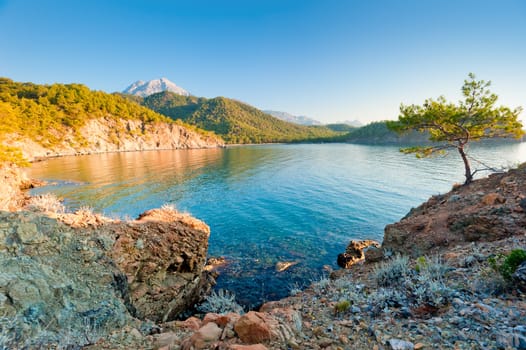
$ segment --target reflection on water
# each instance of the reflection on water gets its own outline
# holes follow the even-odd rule
[[[218,149],[135,152],[59,158],[32,165],[31,176],[56,181],[55,185],[37,189],[34,193],[53,192],[64,198],[70,207],[90,206],[109,215],[134,217],[146,210],[169,202],[205,221],[211,228],[209,252],[211,256],[225,256],[230,262],[219,278],[218,287],[233,290],[242,303],[255,305],[263,301],[284,297],[294,285],[303,285],[322,274],[324,264],[335,268],[336,257],[352,238],[381,240],[384,226],[401,218],[410,208],[419,204],[431,195],[448,191],[453,183],[463,181],[463,165],[458,155],[418,160],[411,156],[401,154],[396,147],[340,144],[321,145],[269,145]],[[512,144],[490,147],[479,147],[471,150],[474,157],[494,166],[507,166],[526,161],[526,144]],[[280,261],[297,261],[298,264],[283,272],[276,272],[275,264]]]

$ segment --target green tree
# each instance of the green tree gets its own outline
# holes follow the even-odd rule
[[[476,141],[491,138],[521,137],[524,133],[518,117],[522,109],[519,107],[513,110],[505,106],[495,107],[498,96],[489,90],[491,81],[477,80],[474,74],[470,73],[462,88],[463,99],[456,104],[449,102],[442,96],[437,99],[427,99],[422,106],[414,105],[401,105],[399,120],[388,122],[388,127],[392,130],[401,133],[413,130],[429,133],[429,139],[434,144],[430,146],[419,146],[400,149],[404,153],[415,153],[417,157],[426,157],[438,153],[442,153],[450,149],[457,149],[463,161],[465,169],[465,184],[469,184],[473,180],[473,176],[476,171],[472,171],[466,151],[466,147],[470,141]]]

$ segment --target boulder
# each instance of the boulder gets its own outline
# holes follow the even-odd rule
[[[290,308],[275,308],[267,312],[259,312],[251,311],[239,318],[234,325],[234,329],[241,341],[250,344],[255,344],[264,342],[275,341],[282,343],[296,342],[295,338],[302,333],[302,323],[301,314],[297,311]]]
[[[203,326],[188,339],[183,342],[182,347],[184,349],[193,349],[191,350],[204,349],[209,348],[211,344],[219,340],[222,333],[222,329],[218,325],[213,322],[209,322]]]
[[[364,260],[365,258],[364,249],[373,246],[377,248],[381,246],[378,242],[371,240],[351,240],[344,253],[338,255],[337,259],[337,263],[340,267],[344,268],[348,268],[353,265]]]
[[[157,322],[166,322],[174,319],[181,313],[199,303],[210,290],[215,282],[212,274],[204,269],[208,245],[209,229],[206,224],[186,214],[180,214],[172,208],[163,208],[149,211],[141,215],[138,220],[122,224],[104,225],[103,229],[112,232],[116,239],[111,255],[120,269],[126,274],[130,290],[131,302],[137,311],[136,316],[141,319],[147,319]]]
[[[254,344],[270,340],[272,336],[271,329],[278,327],[278,322],[265,313],[250,311],[239,319],[235,324],[234,329],[241,341],[250,344]]]
[[[506,199],[501,195],[493,192],[494,193],[489,193],[484,196],[481,201],[483,205],[492,205],[501,204],[505,203]]]

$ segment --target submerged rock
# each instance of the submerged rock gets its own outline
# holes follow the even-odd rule
[[[276,271],[278,272],[282,272],[299,263],[298,261],[286,261],[282,262],[277,262],[275,266]]]

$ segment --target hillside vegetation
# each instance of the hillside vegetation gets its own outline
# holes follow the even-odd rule
[[[413,131],[401,134],[389,129],[386,121],[380,121],[378,122],[373,122],[364,126],[350,129],[348,133],[337,138],[331,140],[335,142],[345,142],[361,144],[382,145],[401,145],[430,144],[429,138],[429,134],[425,132],[421,132]],[[479,143],[504,143],[524,141],[524,137],[521,139],[515,139],[511,138],[505,139],[493,139],[481,141]],[[334,128],[333,126],[327,124],[327,127]]]
[[[428,135],[424,133],[414,132],[410,132],[406,134],[399,134],[387,128],[387,124],[385,121],[373,122],[367,125],[353,129],[343,138],[346,142],[364,144],[403,144],[424,143],[428,143]]]
[[[313,141],[336,136],[340,133],[321,126],[303,126],[283,121],[244,103],[223,97],[209,99],[190,96],[182,96],[169,92],[163,92],[145,97],[142,101],[143,105],[176,120],[180,120],[206,130],[212,131],[223,138],[228,143],[259,143]]]
[[[195,127],[173,120],[121,96],[92,90],[81,84],[64,84],[42,85],[30,83],[19,83],[6,78],[0,78],[0,161],[21,162],[21,151],[15,147],[6,145],[4,141],[15,134],[17,138],[31,140],[46,148],[50,148],[65,141],[66,131],[73,132],[75,141],[81,144],[87,142],[80,133],[80,129],[90,120],[101,118],[109,120],[136,120],[148,125],[159,122],[178,124],[197,131]]]

